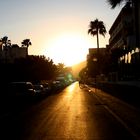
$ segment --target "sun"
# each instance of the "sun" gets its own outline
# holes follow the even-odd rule
[[[76,64],[78,63],[86,60],[86,57],[88,53],[88,48],[94,47],[93,46],[93,44],[83,36],[82,35],[68,34],[66,35],[62,35],[56,38],[50,43],[45,52],[46,54],[46,56],[48,56],[52,59],[54,63],[63,63],[67,66],[71,66]]]

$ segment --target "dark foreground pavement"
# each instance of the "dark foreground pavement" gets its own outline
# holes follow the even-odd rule
[[[58,94],[55,94],[46,98],[38,103],[30,107],[26,110],[20,112],[20,110],[6,116],[0,119],[0,140],[11,140],[9,139],[17,140],[125,140],[129,139],[132,140],[136,140],[134,136],[116,119],[108,109],[106,109],[107,105],[102,102],[99,102],[98,98],[95,96],[94,92],[92,93],[88,90],[79,88],[78,83],[74,83],[62,91]]]

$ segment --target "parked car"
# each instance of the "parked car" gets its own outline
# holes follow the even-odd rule
[[[28,97],[34,97],[36,93],[35,92],[33,85],[31,82],[13,82],[9,84],[9,96],[22,98],[26,97],[30,98]]]
[[[49,94],[51,92],[52,88],[50,83],[45,83],[43,84],[46,95],[47,94]]]
[[[62,85],[60,81],[56,80],[58,81],[54,81],[53,80],[52,85],[53,90],[57,90],[62,89]]]
[[[44,96],[45,94],[45,89],[43,85],[41,84],[36,84],[35,86],[34,84],[34,89],[36,93],[37,96]]]

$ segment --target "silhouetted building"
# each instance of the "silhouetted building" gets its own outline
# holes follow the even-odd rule
[[[118,16],[114,22],[112,26],[109,31],[110,37],[109,42],[109,46],[108,46],[111,51],[113,52],[120,51],[118,52],[120,57],[124,55],[125,52],[127,54],[128,52],[133,50],[135,46],[135,41],[134,30],[133,25],[134,27],[133,13],[131,5],[130,7],[126,7],[122,8],[122,9]]]
[[[87,56],[87,62],[88,74],[90,77],[94,77],[94,78],[98,76],[96,75],[100,75],[105,73],[105,65],[107,56],[106,55],[106,48],[99,48],[99,52],[97,49],[98,48],[89,48],[89,54]]]
[[[136,4],[135,6],[134,4],[134,14],[135,20],[135,24],[136,28],[135,26],[136,34],[136,44],[139,49],[140,47],[140,0],[135,0]]]
[[[88,56],[92,56],[93,57],[97,55],[97,48],[89,48],[89,52]],[[106,48],[99,48],[99,53],[101,54],[105,54],[106,52]]]
[[[27,55],[27,51],[28,53],[27,49],[29,48],[25,47],[20,47],[16,44],[11,45],[13,46],[4,46],[3,48],[1,44],[0,47],[0,58],[1,62],[6,63],[13,63],[15,59],[20,58],[25,58]]]
[[[132,5],[128,3],[123,7],[113,24],[109,31],[110,36],[109,43],[107,50],[110,51],[112,59],[112,60],[114,63],[115,69],[111,72],[119,74],[119,78],[123,80],[132,78],[131,79],[135,77],[134,75],[136,75],[133,73],[137,73],[135,70],[137,65],[137,69],[139,69],[139,65],[140,59],[139,55],[140,53],[137,43],[136,38],[138,33],[140,33],[140,31],[136,31],[139,32],[136,34],[135,30],[136,28],[135,19],[134,10]],[[139,19],[138,17],[137,22]],[[135,68],[134,66],[135,64]],[[138,27],[140,26],[137,27],[139,29]]]

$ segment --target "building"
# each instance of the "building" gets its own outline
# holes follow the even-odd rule
[[[94,77],[94,78],[98,75],[104,74],[106,73],[106,69],[105,71],[107,65],[106,61],[107,62],[106,48],[99,48],[99,52],[97,49],[98,48],[89,48],[89,54],[87,56],[87,62],[88,74],[90,77]]]
[[[89,55],[88,53],[87,57],[90,57],[88,56],[93,57],[97,56],[97,48],[89,48]],[[106,48],[99,48],[99,52],[100,54],[104,54],[104,56],[106,52]]]
[[[112,26],[109,31],[110,36],[108,49],[111,51],[119,50],[126,51],[128,50],[129,51],[135,46],[135,42],[134,29],[133,27],[134,23],[132,7],[131,6],[127,7],[125,6],[120,12],[118,16],[114,22]]]
[[[140,50],[140,0],[135,0],[134,7],[134,11],[135,15],[134,13],[135,20],[135,24],[136,36],[136,45]]]
[[[137,69],[139,69],[139,64],[138,64],[140,60],[139,57],[140,52],[137,44],[138,44],[136,36],[138,37],[135,31],[136,27],[135,19],[134,10],[133,6],[129,3],[124,6],[115,20],[109,31],[110,36],[109,43],[107,50],[109,51],[112,56],[112,61],[113,61],[115,65],[116,63],[114,71],[112,71],[112,73],[116,73],[120,76],[119,77],[121,80],[128,79],[136,77],[134,73],[138,73],[138,71],[134,70],[137,65]],[[135,64],[135,68],[134,67]],[[139,21],[139,18],[138,19]],[[139,31],[138,32],[139,34]]]
[[[27,52],[28,52],[27,49],[29,48],[25,47],[20,47],[16,44],[14,44],[10,46],[4,46],[0,45],[0,61],[3,63],[13,63],[15,59],[20,58],[24,58],[28,55]]]

